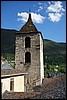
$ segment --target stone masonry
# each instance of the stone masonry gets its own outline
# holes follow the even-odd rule
[[[25,89],[26,87],[25,91],[33,91],[33,87],[34,87],[41,84],[42,82],[43,77],[44,79],[44,74],[43,59],[43,40],[41,32],[38,32],[33,23],[31,19],[31,14],[29,14],[29,16],[28,20],[24,26],[22,27],[18,33],[16,33],[16,41],[15,56],[15,62],[16,66],[15,64],[15,69],[18,69],[23,70],[23,71],[28,73],[25,80],[25,87],[26,85]],[[25,42],[26,37],[29,37],[30,39],[30,47],[25,47],[25,44],[26,40]],[[28,53],[30,54],[30,58],[28,58],[32,61],[26,63],[26,58],[25,54]],[[27,27],[30,25],[32,27]]]

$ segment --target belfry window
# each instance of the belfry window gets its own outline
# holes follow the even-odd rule
[[[31,45],[30,41],[30,37],[26,37],[25,40],[25,48],[30,48],[30,43]]]
[[[26,52],[25,55],[25,63],[31,63],[31,56],[30,52]]]

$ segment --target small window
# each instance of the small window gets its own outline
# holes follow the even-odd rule
[[[10,91],[14,91],[14,78],[11,78],[10,81]]]
[[[25,63],[31,63],[31,56],[30,52],[26,52],[25,55]]]
[[[25,40],[25,48],[30,48],[30,37],[26,37]]]

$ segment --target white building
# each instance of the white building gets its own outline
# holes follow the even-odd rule
[[[12,92],[22,92],[26,91],[25,85],[24,81],[25,83],[25,75],[27,75],[27,73],[21,73],[21,71],[17,70],[2,70],[1,73],[1,85],[2,95],[7,89],[7,91]]]

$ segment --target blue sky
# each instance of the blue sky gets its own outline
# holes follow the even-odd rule
[[[66,1],[1,1],[1,28],[8,29],[14,29],[19,31],[22,26],[24,25],[28,18],[29,9],[32,17],[32,19],[36,27],[39,31],[41,31],[42,34],[44,39],[48,39],[52,40],[56,42],[66,42]]]

